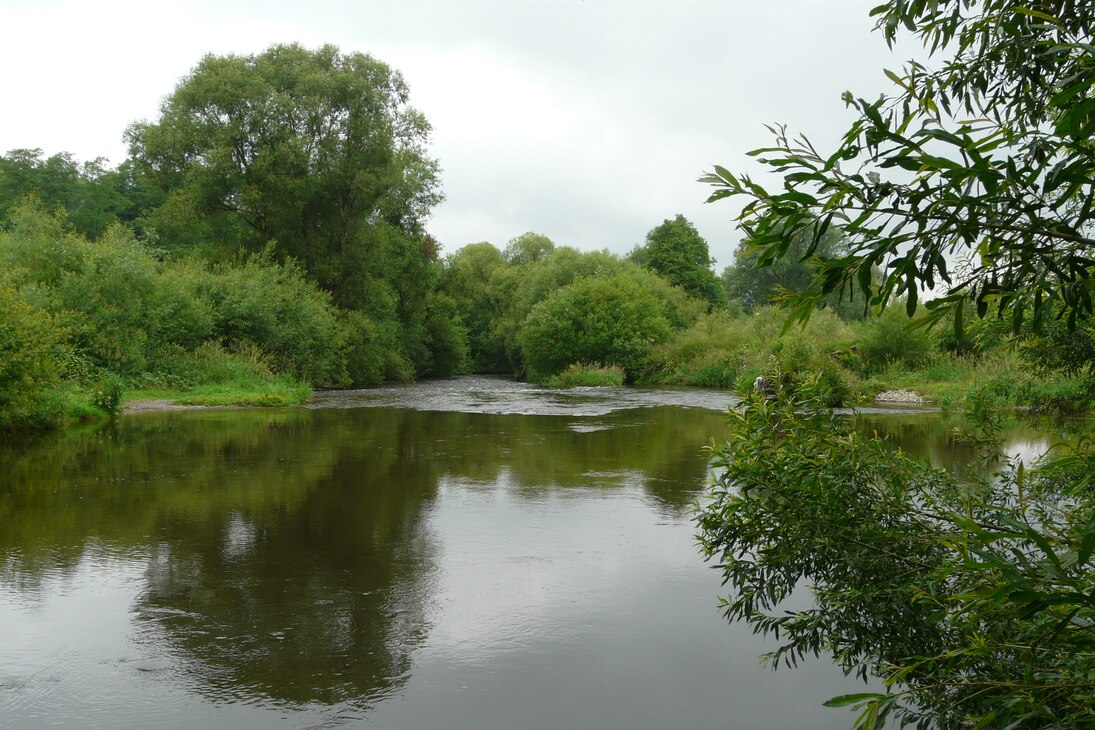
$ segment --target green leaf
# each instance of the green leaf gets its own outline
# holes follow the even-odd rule
[[[1082,537],[1077,555],[1077,563],[1081,565],[1087,563],[1095,550],[1095,512],[1094,510],[1082,532]]]
[[[834,708],[844,707],[867,701],[887,699],[890,695],[879,693],[856,693],[841,695],[831,698],[823,703],[824,706]]]

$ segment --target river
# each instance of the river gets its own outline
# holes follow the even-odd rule
[[[713,391],[604,389],[549,390],[498,379],[471,377],[408,386],[318,394],[306,408],[138,414],[56,436],[0,444],[0,727],[313,728],[847,728],[852,715],[820,706],[828,697],[864,688],[823,658],[774,672],[756,659],[775,643],[719,616],[720,574],[701,561],[691,512],[709,477],[703,446],[723,433],[723,414],[734,397]],[[864,426],[943,466],[958,468],[973,456],[952,440],[940,414],[880,411],[863,417]],[[1009,435],[1009,451],[1031,457],[1049,443],[1045,432],[1020,427]]]

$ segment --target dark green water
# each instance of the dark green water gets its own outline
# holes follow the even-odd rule
[[[88,727],[665,728],[848,727],[849,713],[820,707],[825,698],[864,687],[822,660],[775,674],[756,659],[773,644],[725,622],[716,611],[720,576],[699,559],[690,509],[709,476],[701,446],[720,434],[727,395],[692,391],[546,391],[502,381],[469,379],[316,398],[323,408],[154,414],[124,417],[112,426],[0,447],[0,728]],[[923,449],[940,464],[961,457],[932,416],[880,417],[877,427],[910,450]],[[1024,450],[1045,442],[1032,431],[1016,437]]]

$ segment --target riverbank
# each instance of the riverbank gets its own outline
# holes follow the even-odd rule
[[[127,390],[121,401],[120,413],[140,412],[146,410],[176,410],[206,407],[275,407],[301,404],[308,400],[312,392],[312,387],[294,380],[275,380],[268,382],[217,384],[208,384],[185,390],[158,389]]]

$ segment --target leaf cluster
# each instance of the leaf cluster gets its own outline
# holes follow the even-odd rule
[[[731,435],[726,445],[713,449],[713,467],[719,475],[697,520],[706,557],[716,561],[731,592],[724,602],[726,616],[778,637],[780,645],[768,658],[772,663],[793,665],[807,655],[831,655],[849,672],[881,674],[889,692],[856,694],[832,699],[831,706],[857,705],[862,712],[859,727],[881,727],[889,714],[922,727],[1080,727],[1090,720],[1090,704],[1095,697],[1095,505],[1078,490],[1077,469],[1048,468],[1033,472],[1017,463],[987,481],[965,482],[891,449],[877,438],[863,438],[846,422],[824,410],[807,385],[795,395],[753,396],[729,416]],[[779,610],[805,584],[815,597],[810,609]],[[1074,456],[1090,468],[1090,456]]]
[[[878,308],[901,296],[911,317],[925,292],[942,293],[927,305],[934,320],[949,315],[960,333],[965,315],[1007,317],[1017,329],[1027,317],[1038,327],[1047,317],[1061,317],[1070,327],[1093,312],[1095,161],[1089,139],[1095,128],[1095,69],[1090,42],[1095,10],[1089,3],[1054,0],[1031,5],[1013,0],[892,0],[871,11],[891,44],[901,31],[912,31],[934,52],[951,51],[936,69],[912,60],[901,72],[887,71],[896,91],[872,101],[844,94],[856,118],[836,148],[822,153],[805,137],[794,137],[782,126],[772,127],[775,144],[750,153],[780,179],[779,189],[771,190],[759,180],[719,167],[701,179],[716,188],[709,201],[740,196],[745,202],[739,220],[747,242],[772,260],[786,254],[797,237],[806,236],[812,253],[831,226],[840,226],[849,243],[846,255],[822,257],[809,287],[793,299],[795,317],[805,317],[825,295],[850,289],[861,292]]]

